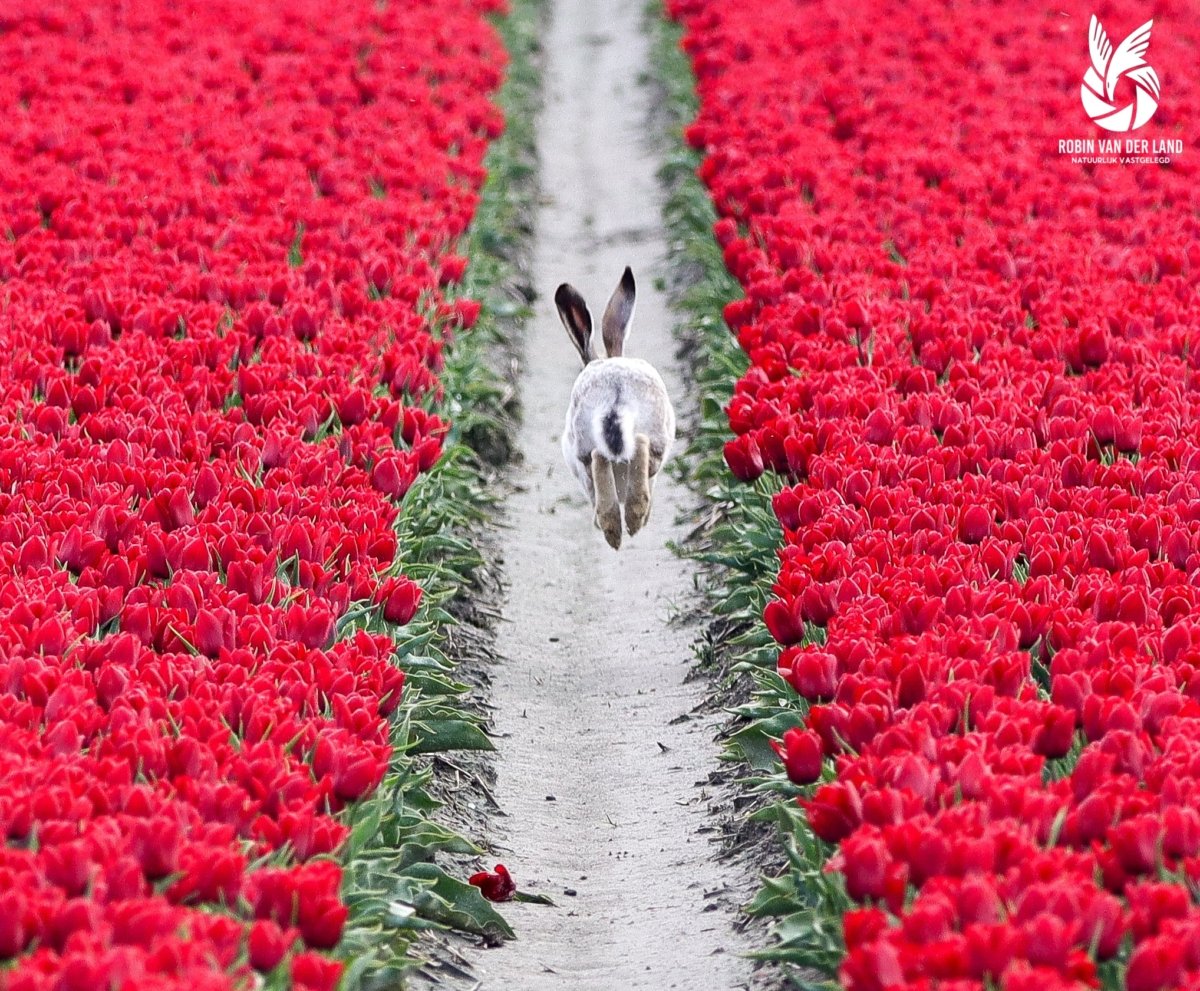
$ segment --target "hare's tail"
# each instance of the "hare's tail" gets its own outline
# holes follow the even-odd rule
[[[606,410],[597,412],[595,424],[595,443],[609,461],[620,463],[630,461],[634,454],[634,410],[615,405]]]

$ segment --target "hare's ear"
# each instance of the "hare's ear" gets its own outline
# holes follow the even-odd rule
[[[602,320],[602,335],[608,357],[621,357],[634,310],[636,287],[631,269],[627,266],[617,287],[607,305]]]
[[[596,358],[592,348],[592,321],[590,313],[583,298],[571,285],[564,283],[559,286],[555,295],[555,302],[561,319],[571,339],[585,364],[589,363]]]

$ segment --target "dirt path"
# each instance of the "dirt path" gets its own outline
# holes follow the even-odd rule
[[[691,593],[690,569],[664,543],[680,535],[671,522],[688,495],[660,476],[650,525],[615,554],[592,525],[590,509],[561,459],[558,442],[572,381],[581,367],[550,302],[557,284],[570,280],[584,294],[597,320],[626,263],[634,267],[639,297],[627,353],[650,360],[662,371],[678,409],[687,405],[673,357],[672,318],[655,283],[665,252],[648,114],[650,94],[638,78],[648,69],[641,0],[558,0],[546,36],[545,107],[538,134],[543,193],[533,277],[541,298],[529,328],[521,377],[525,419],[519,442],[525,458],[510,505],[502,555],[511,590],[497,646],[506,661],[493,672],[499,757],[497,795],[508,816],[501,821],[503,857],[523,888],[552,896],[557,908],[515,904],[505,909],[521,938],[476,960],[483,991],[666,989],[726,991],[747,986],[749,970],[729,917],[707,894],[724,886],[706,834],[704,779],[717,762],[711,724],[687,715],[701,699],[701,686],[683,683],[690,664],[690,633],[667,625],[672,606]]]

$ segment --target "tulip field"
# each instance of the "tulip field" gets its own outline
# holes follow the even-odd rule
[[[1097,135],[1079,104],[1090,8],[877,0],[849,9],[831,0],[671,0],[697,80],[700,114],[687,131],[716,210],[715,236],[744,294],[723,311],[749,361],[729,403],[725,460],[731,473],[768,494],[783,537],[762,618],[774,647],[761,695],[774,695],[775,746],[804,816],[790,817],[793,865],[816,851],[822,878],[842,876],[821,893],[771,891],[794,961],[832,966],[850,991],[901,987],[1005,988],[1127,987],[1133,991],[1200,985],[1200,431],[1200,163],[1194,127],[1200,23],[1185,4],[1112,2],[1100,12],[1118,36],[1155,16],[1149,58],[1164,81],[1162,107],[1140,136],[1185,140],[1185,152],[1168,165],[1080,165],[1057,152],[1059,138]],[[831,935],[832,956],[816,952],[819,931]]]
[[[343,4],[309,0],[279,5],[15,2],[0,11],[0,101],[7,121],[0,153],[0,383],[0,881],[0,984],[6,991],[249,987],[254,971],[298,988],[334,988],[343,965],[323,952],[338,946],[348,914],[337,858],[350,833],[342,808],[372,794],[390,767],[389,717],[401,702],[406,673],[393,662],[394,632],[418,612],[422,590],[397,570],[397,508],[411,484],[438,461],[448,425],[428,408],[438,394],[443,347],[475,319],[479,304],[444,295],[467,265],[453,250],[477,204],[484,152],[503,124],[488,96],[501,81],[505,57],[484,0]]]
[[[737,518],[711,556],[729,571],[721,614],[740,615],[756,692],[733,739],[781,832],[787,867],[750,905],[778,922],[766,956],[822,971],[849,991],[1200,987],[1200,131],[1200,19],[1184,0],[1108,0],[1098,12],[1116,41],[1154,17],[1149,60],[1163,89],[1138,135],[1172,151],[1167,160],[1098,164],[1061,150],[1102,135],[1081,104],[1092,8],[932,0],[665,0],[681,32],[688,147],[675,237],[715,289],[688,306],[717,353],[700,376],[711,395],[696,445],[722,455],[707,475]],[[433,565],[419,566],[412,515],[469,490],[425,487],[452,461],[471,415],[450,363],[487,311],[464,291],[491,151],[504,138],[505,0],[292,0],[284,4],[10,0],[0,17],[0,719],[0,991],[367,987],[355,957],[399,927],[397,975],[404,977],[409,941],[426,928],[513,935],[487,901],[527,900],[516,867],[451,874],[434,855],[484,852],[438,823],[420,753],[491,747],[436,647],[453,618],[437,605],[455,538],[438,533]],[[1092,111],[1135,98],[1122,81]],[[465,520],[475,508],[441,506],[436,519]]]

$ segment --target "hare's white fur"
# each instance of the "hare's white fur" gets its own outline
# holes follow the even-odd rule
[[[555,298],[563,321],[585,364],[573,387],[562,438],[563,457],[596,509],[595,521],[612,547],[620,547],[622,513],[624,509],[625,529],[632,536],[648,519],[655,477],[669,456],[675,437],[675,416],[664,382],[655,368],[644,360],[622,356],[632,316],[635,290],[632,274],[627,268],[603,316],[603,337],[609,358],[597,359],[592,348],[592,319],[580,295],[568,285],[560,286]]]
[[[562,439],[563,456],[587,494],[594,500],[594,488],[591,470],[591,455],[596,449],[616,467],[627,465],[633,458],[638,434],[647,436],[654,473],[668,459],[675,435],[675,417],[663,380],[655,368],[643,359],[617,357],[595,360],[586,365],[577,378],[573,388]],[[610,413],[615,413],[621,436],[620,450],[614,450],[605,435],[604,424]]]

